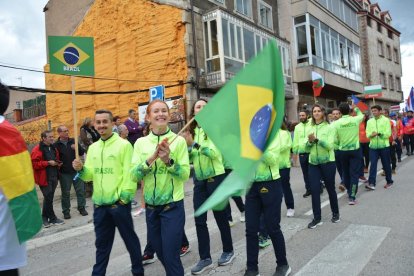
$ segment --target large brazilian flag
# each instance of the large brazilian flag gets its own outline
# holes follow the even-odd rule
[[[283,73],[280,54],[275,41],[270,41],[259,55],[254,59],[216,94],[212,99],[196,116],[196,120],[223,155],[224,159],[232,165],[233,171],[222,183],[206,202],[197,210],[196,215],[202,214],[210,209],[219,210],[224,208],[230,196],[245,194],[250,187],[257,167],[263,154],[277,133],[281,125],[284,115],[285,98]]]
[[[0,187],[8,200],[8,205],[13,217],[19,242],[22,243],[34,236],[40,229],[42,225],[42,221],[39,204],[36,191],[31,160],[25,142],[16,128],[6,121],[0,122]]]

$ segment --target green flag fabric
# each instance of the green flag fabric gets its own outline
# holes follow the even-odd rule
[[[257,167],[264,152],[280,128],[284,115],[285,98],[283,73],[280,55],[276,42],[272,40],[266,46],[257,56],[216,94],[203,109],[195,117],[197,122],[204,130],[223,155],[225,160],[229,162],[234,171],[220,184],[216,190],[195,213],[199,215],[211,209],[220,210],[225,207],[230,196],[245,194],[250,187]]]

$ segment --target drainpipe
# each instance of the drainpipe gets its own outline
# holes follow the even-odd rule
[[[193,54],[194,58],[195,76],[195,84],[197,99],[201,98],[200,97],[199,84],[199,76],[198,59],[196,43],[196,34],[195,29],[196,31],[195,25],[194,6],[194,0],[190,0],[191,10],[192,31],[193,43]]]

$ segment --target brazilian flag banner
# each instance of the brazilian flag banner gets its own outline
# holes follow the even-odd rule
[[[281,125],[284,115],[285,98],[283,73],[280,54],[275,41],[270,41],[260,54],[255,58],[217,93],[202,110],[195,117],[198,124],[202,127],[209,137],[221,152],[225,160],[229,162],[234,170],[221,184],[216,190],[196,212],[197,216],[211,209],[220,210],[225,207],[230,196],[245,194],[250,187],[257,167],[266,149],[277,133]]]

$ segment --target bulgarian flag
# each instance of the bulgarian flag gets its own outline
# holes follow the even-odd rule
[[[228,198],[234,195],[243,195],[248,191],[253,180],[256,169],[260,162],[265,151],[276,135],[281,125],[284,115],[285,98],[284,81],[280,54],[275,41],[270,41],[259,55],[254,59],[220,90],[195,117],[196,120],[223,155],[224,159],[232,166],[233,171],[195,213],[196,217],[210,209],[221,210],[228,204]]]
[[[322,76],[316,72],[312,71],[312,86],[314,94],[314,97],[319,97],[323,88],[325,85],[324,81]]]
[[[17,235],[20,243],[27,241],[39,231],[42,225],[41,213],[36,191],[31,160],[30,156],[25,143],[18,130],[11,124],[0,117],[0,167],[1,171],[0,178],[0,187],[8,201],[8,206],[13,217]]]

